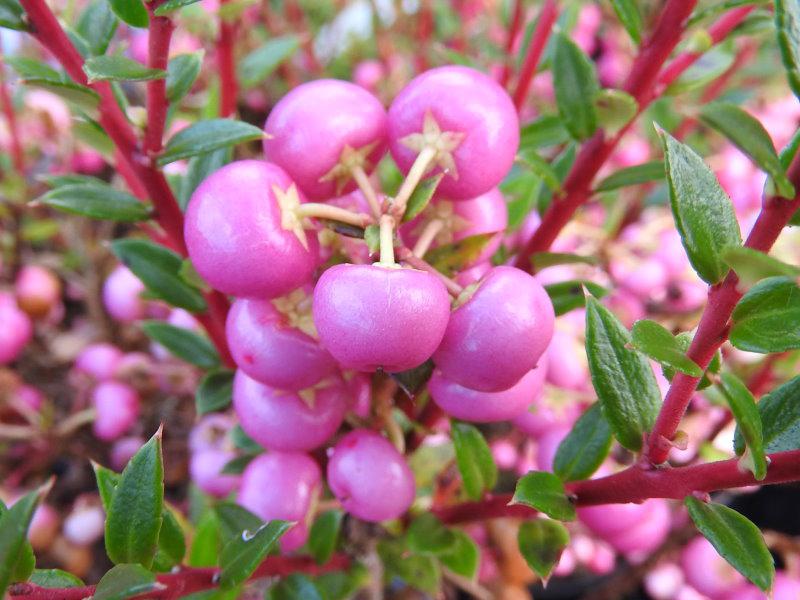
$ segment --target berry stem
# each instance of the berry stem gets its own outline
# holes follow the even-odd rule
[[[166,96],[166,78],[147,81],[146,106],[148,116],[143,145],[144,151],[148,156],[154,156],[161,151],[169,103]],[[165,16],[156,16],[153,11],[160,5],[162,1],[154,1],[146,5],[150,15],[148,45],[148,67],[156,69],[166,70],[168,65],[169,49],[174,26],[172,20]]]
[[[219,113],[221,117],[228,117],[233,115],[236,111],[238,92],[238,84],[236,73],[234,55],[234,44],[236,33],[236,24],[219,15],[219,36],[217,42],[217,63],[219,71],[220,91],[220,100]],[[220,9],[225,6],[230,0],[221,0]]]
[[[394,218],[389,215],[384,215],[380,217],[379,226],[380,230],[379,237],[380,258],[379,263],[386,266],[395,265],[394,246],[393,232],[395,223]]]
[[[371,212],[376,220],[380,219],[382,211],[376,192],[366,173],[361,165],[354,165],[351,169],[351,174],[357,185],[369,204]]]
[[[445,224],[443,219],[434,219],[427,223],[412,250],[413,255],[417,257],[422,258],[430,248],[436,237],[444,227]]]
[[[414,255],[413,251],[403,246],[398,249],[399,259],[416,269],[428,272],[439,277],[444,284],[451,296],[457,297],[463,292],[464,288],[421,258]]]
[[[539,15],[538,22],[532,36],[528,49],[513,96],[513,101],[518,113],[526,98],[539,62],[558,16],[559,10],[555,0],[546,0]]]
[[[426,173],[431,163],[435,158],[437,154],[436,148],[431,145],[425,145],[417,156],[395,197],[392,204],[391,211],[398,219],[404,214],[408,200]]]
[[[330,220],[345,223],[359,227],[365,227],[370,223],[371,219],[369,215],[362,213],[358,213],[336,206],[320,203],[303,203],[293,210],[299,218],[313,218]]]

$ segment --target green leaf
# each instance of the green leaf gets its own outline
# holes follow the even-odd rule
[[[762,279],[778,276],[795,277],[800,276],[800,268],[785,263],[764,253],[745,246],[727,248],[722,255],[723,260],[735,271],[739,281],[739,287],[749,288]]]
[[[713,503],[704,503],[690,495],[684,500],[690,516],[698,529],[724,559],[749,580],[765,592],[771,588],[775,572],[774,562],[759,530],[754,524],[742,515],[724,505]]]
[[[749,454],[745,454],[747,459],[744,463],[753,474],[756,480],[763,480],[767,472],[767,464],[764,450],[761,417],[753,396],[741,380],[729,373],[722,373],[719,387],[728,403],[736,421],[738,429],[744,439]]]
[[[636,351],[630,348],[631,338],[629,333],[609,310],[592,298],[587,298],[586,309],[586,349],[593,386],[602,405],[603,412],[615,435],[622,445],[631,450],[638,451],[641,447],[644,433],[650,431],[661,404],[661,395],[650,365],[646,358]]]
[[[205,369],[209,369],[219,366],[220,362],[219,357],[213,344],[204,336],[189,330],[158,321],[146,321],[142,323],[142,328],[146,335],[163,346],[174,355],[189,363]]]
[[[666,157],[666,170],[673,216],[691,264],[703,280],[710,284],[716,284],[726,275],[728,268],[722,258],[722,251],[728,247],[741,245],[741,236],[738,223],[730,200],[709,168],[692,149],[676,140],[666,132],[660,131]]]
[[[54,81],[49,79],[37,78],[24,78],[23,83],[27,85],[44,89],[53,93],[82,110],[92,113],[96,112],[99,102],[99,96],[95,91],[88,87],[65,81]]]
[[[269,590],[266,596],[266,600],[324,600],[318,589],[311,580],[305,575],[301,573],[292,573],[281,580]]]
[[[119,55],[107,56],[103,55],[90,58],[83,64],[83,69],[87,76],[90,83],[98,81],[142,81],[165,78],[167,74],[164,70],[150,68],[134,60]]]
[[[364,239],[370,253],[373,254],[379,251],[380,243],[380,230],[378,225],[373,224],[366,227],[364,231]]]
[[[661,161],[651,161],[618,170],[607,177],[600,182],[595,189],[596,192],[606,192],[629,186],[636,185],[663,180],[665,175],[664,168],[664,163]]]
[[[162,16],[188,5],[192,4],[200,0],[166,0],[163,4],[159,5],[154,11],[155,16]]]
[[[224,545],[220,557],[220,587],[224,590],[231,589],[246,581],[264,559],[283,534],[293,525],[288,521],[274,520],[263,524],[255,529],[243,529],[238,536],[231,537]]]
[[[552,161],[552,168],[562,183],[563,183],[571,170],[574,164],[577,154],[577,143],[572,142],[567,144],[560,154]],[[552,202],[553,198],[553,193],[547,186],[541,185],[538,189],[535,200],[535,206],[540,214],[544,214],[547,210]]]
[[[593,101],[599,125],[610,135],[615,135],[635,117],[638,111],[638,103],[631,95],[621,90],[613,89],[602,89],[595,96]]]
[[[438,558],[441,564],[451,571],[460,575],[471,579],[476,576],[480,560],[480,551],[476,542],[466,533],[460,530],[453,530],[454,542],[448,549],[438,554]]]
[[[438,555],[447,551],[455,545],[456,541],[455,532],[444,526],[440,520],[431,513],[422,513],[413,520],[407,531],[407,542],[410,550],[417,553]]]
[[[700,113],[700,121],[720,132],[749,157],[775,181],[779,194],[786,198],[794,198],[794,187],[787,176],[768,133],[760,122],[743,109],[729,102],[718,101],[704,106]]]
[[[564,481],[571,481],[588,479],[604,461],[610,450],[613,440],[610,426],[603,415],[600,403],[593,403],[576,422],[568,435],[561,442],[554,457],[553,466],[554,473]]]
[[[498,472],[488,445],[479,430],[474,426],[464,423],[452,422],[451,433],[455,449],[457,465],[462,477],[465,492],[469,498],[477,500],[482,496],[483,492],[493,488],[497,480]]]
[[[637,44],[641,43],[642,18],[635,0],[610,0],[612,6],[620,22],[633,41]]]
[[[493,238],[495,234],[477,234],[449,244],[444,244],[429,251],[426,255],[426,260],[439,271],[448,274],[463,270],[466,266],[474,262],[486,246]]]
[[[757,405],[761,420],[764,451],[770,453],[800,449],[800,401],[800,376],[797,376],[780,386],[761,398]],[[737,454],[741,455],[745,447],[745,440],[741,431],[738,427],[734,436],[734,447]]]
[[[181,184],[179,197],[181,208],[185,209],[193,192],[206,177],[228,163],[232,160],[232,147],[226,147],[214,151],[199,155],[190,159],[186,175],[184,177]]]
[[[178,55],[169,60],[167,70],[166,95],[169,102],[175,103],[182,99],[190,90],[200,72],[204,55],[204,50],[202,50],[192,53]]]
[[[61,73],[44,62],[22,56],[4,56],[3,61],[14,69],[22,79],[28,79],[33,78],[59,82],[66,81],[67,78],[65,74]]]
[[[608,294],[609,290],[599,285],[589,281],[579,280],[572,280],[546,285],[545,288],[553,305],[556,316],[560,316],[576,308],[585,306],[585,290],[587,290],[596,298],[601,298]]]
[[[248,54],[240,61],[238,69],[238,78],[244,88],[251,88],[260,84],[270,76],[275,69],[292,56],[299,49],[300,42],[298,37],[291,35],[272,38],[261,46]]]
[[[570,140],[569,134],[560,117],[553,115],[545,115],[523,126],[520,132],[520,150],[531,149],[536,149],[564,144]]]
[[[27,531],[34,513],[41,499],[49,490],[49,485],[39,490],[32,491],[24,496],[8,509],[1,505],[0,520],[0,597],[4,594],[10,582],[27,580],[33,571],[35,564],[31,547],[27,539]]]
[[[718,350],[712,358],[701,379],[697,386],[698,391],[704,389],[710,386],[713,383],[709,377],[709,373],[715,374],[719,372],[721,365],[721,354]],[[693,336],[691,332],[681,332],[675,336],[675,341],[680,351],[686,353],[691,343]],[[671,382],[677,370],[670,366],[662,365],[662,372],[667,380]]]
[[[331,557],[337,546],[340,532],[343,513],[337,510],[329,510],[319,515],[312,526],[309,535],[308,544],[309,552],[316,562],[321,565],[326,563]]]
[[[234,371],[226,369],[220,369],[209,372],[205,375],[197,388],[195,402],[197,414],[201,415],[226,409],[231,404]]]
[[[138,564],[120,564],[115,566],[104,575],[98,584],[94,594],[91,600],[125,600],[153,590],[157,587],[156,576]]]
[[[43,588],[60,588],[79,587],[85,585],[80,579],[71,573],[58,569],[35,569],[28,581]]]
[[[632,341],[633,347],[662,365],[682,372],[692,377],[698,378],[702,376],[703,371],[694,361],[687,357],[681,346],[673,335],[665,328],[655,321],[644,319],[635,322],[632,329]]]
[[[263,525],[263,521],[257,516],[240,505],[230,502],[223,502],[216,505],[214,509],[218,518],[222,540],[224,544],[235,538],[241,537],[242,532],[246,530],[253,531],[257,529]]]
[[[183,260],[179,255],[164,247],[143,239],[131,239],[114,240],[111,245],[113,253],[141,280],[152,294],[175,306],[194,312],[200,312],[206,309],[206,304],[200,292],[184,282],[180,275]]]
[[[669,85],[664,92],[665,96],[672,96],[696,90],[716,79],[730,68],[733,64],[735,59],[734,55],[727,46],[723,45],[713,48],[704,54],[675,81]]]
[[[444,175],[440,174],[424,179],[414,190],[408,200],[402,220],[404,222],[410,221],[419,214],[427,207]]]
[[[220,523],[216,513],[212,510],[206,510],[200,518],[195,528],[194,534],[188,560],[189,566],[196,567],[207,567],[216,566],[220,552],[221,542]]]
[[[28,26],[24,18],[25,12],[18,0],[0,0],[0,27],[20,31],[28,31]]]
[[[553,81],[558,109],[563,123],[574,138],[581,140],[591,137],[597,128],[597,115],[593,101],[600,88],[594,64],[572,40],[562,33],[558,33],[554,38],[554,50],[552,60]]]
[[[235,475],[243,473],[247,466],[258,454],[244,454],[231,459],[223,468],[220,472],[222,474],[226,474]]]
[[[796,327],[800,319],[800,289],[794,279],[783,277],[771,277],[761,281],[749,290],[739,302],[733,312],[732,318],[733,326],[730,333],[730,342],[739,349],[766,354],[800,348],[800,328]]]
[[[91,55],[101,55],[105,53],[118,25],[118,20],[105,0],[92,0],[81,14],[76,25],[76,31],[88,43]]]
[[[197,122],[181,130],[170,139],[158,160],[158,164],[162,166],[178,160],[196,156],[245,142],[263,138],[263,131],[259,128],[244,122],[230,119],[211,119]]]
[[[95,219],[101,219],[122,222],[134,222],[146,220],[150,217],[151,211],[150,207],[128,193],[116,189],[104,183],[75,183],[60,186],[39,197],[34,201],[64,212],[84,216]]]
[[[539,271],[551,266],[567,264],[583,264],[594,265],[598,263],[598,258],[591,256],[583,256],[575,254],[548,252],[538,252],[533,255],[531,261],[535,269]]]
[[[560,559],[562,553],[568,544],[570,538],[569,533],[563,523],[550,519],[538,518],[522,523],[519,529],[517,538],[520,552],[532,570],[538,574],[546,582]]]
[[[147,12],[141,0],[108,0],[112,10],[122,21],[133,27],[142,28],[148,27],[149,19]]]
[[[412,587],[432,593],[439,589],[441,574],[436,559],[432,556],[409,553],[400,540],[384,539],[378,542],[377,550],[385,569],[384,577],[387,582],[391,581],[393,577],[397,577]]]
[[[775,24],[778,42],[789,85],[796,96],[800,99],[800,5],[794,0],[775,0]]]
[[[158,541],[163,519],[162,514],[164,503],[164,476],[161,443],[161,429],[148,442],[139,449],[126,466],[112,497],[107,515],[105,529],[105,543],[108,556],[114,563],[140,563],[148,568],[152,564],[158,545]]]
[[[98,490],[104,510],[107,514],[110,509],[111,503],[113,497],[114,491],[119,483],[121,475],[93,461],[91,462],[95,475]]]
[[[162,512],[162,525],[159,533],[158,546],[155,563],[160,565],[159,570],[166,571],[177,565],[181,564],[186,552],[186,544],[183,530],[178,520],[170,509],[165,506]]]
[[[531,471],[518,480],[514,494],[510,504],[522,504],[533,508],[557,520],[569,521],[577,518],[574,504],[567,495],[562,481],[555,474],[539,471]]]

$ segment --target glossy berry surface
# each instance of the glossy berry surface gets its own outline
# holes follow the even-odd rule
[[[399,517],[410,507],[414,499],[415,487],[413,475],[404,458],[387,439],[369,430],[359,429],[350,432],[337,443],[330,455],[327,470],[327,479],[331,490],[348,513],[366,521],[379,522]]]
[[[246,297],[271,298],[282,295],[309,281],[318,263],[318,243],[314,231],[305,234],[306,245],[293,229],[297,224],[289,209],[302,201],[293,182],[281,168],[273,164],[255,160],[245,160],[232,163],[214,172],[194,192],[187,208],[184,231],[190,257],[199,274],[213,287],[227,294]]]
[[[299,393],[278,390],[261,384],[239,370],[234,378],[233,397],[234,409],[245,432],[266,448],[287,451],[307,451],[320,446],[332,436],[340,426],[344,417],[348,392],[341,381],[336,379]]]
[[[453,311],[442,342],[434,355],[434,361],[445,377],[465,387],[479,391],[494,392],[510,388],[535,366],[547,348],[553,334],[554,312],[550,299],[542,286],[530,275],[516,268],[500,266],[493,269],[481,280],[469,299]]]
[[[313,200],[323,200],[354,189],[355,185],[348,173],[334,171],[342,159],[346,161],[347,148],[355,152],[350,158],[360,163],[365,172],[369,173],[377,164],[386,151],[386,137],[387,127],[386,112],[379,100],[363,88],[349,82],[331,79],[322,79],[300,85],[283,97],[272,110],[264,126],[268,138],[264,142],[265,157],[286,170],[306,195]]]
[[[426,272],[411,269],[371,265],[354,265],[342,264],[328,269],[319,280],[314,291],[313,316],[322,344],[344,368],[366,371],[373,371],[380,368],[388,372],[404,371],[420,365],[431,356],[441,340],[447,325],[450,301],[446,288],[437,277]]]
[[[279,519],[298,522],[280,540],[281,549],[285,552],[291,552],[304,544],[308,537],[308,527],[306,520],[312,503],[321,490],[321,472],[315,461],[305,454],[295,453],[271,452],[259,456],[249,463],[242,475],[241,483],[237,498],[238,503],[265,521]]]
[[[413,79],[396,97],[389,108],[389,141],[391,153],[401,170],[407,173],[418,153],[409,146],[408,136],[422,133],[426,113],[430,113],[441,131],[464,135],[452,154],[455,170],[445,175],[438,188],[440,195],[454,199],[473,198],[488,191],[501,182],[512,166],[519,142],[519,124],[516,110],[506,92],[491,78],[471,68],[459,66],[446,66],[427,71]]]
[[[530,371],[509,389],[498,392],[483,392],[467,388],[446,378],[439,369],[435,370],[428,384],[428,389],[435,403],[450,416],[471,422],[492,422],[510,420],[522,415],[541,395],[544,384],[546,369],[542,366]]]
[[[106,310],[113,319],[122,322],[131,322],[145,317],[146,304],[141,295],[145,290],[144,284],[124,265],[118,265],[109,275],[103,284],[102,295],[103,303]]]

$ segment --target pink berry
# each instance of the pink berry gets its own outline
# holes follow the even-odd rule
[[[511,388],[527,373],[536,367],[538,361],[547,348],[553,334],[554,312],[549,297],[537,280],[523,271],[512,267],[499,266],[493,269],[481,280],[469,299],[452,312],[443,340],[432,358],[445,377],[468,388],[488,392],[495,392]]]
[[[438,133],[449,134],[439,140],[446,142],[442,152],[437,156],[436,170],[449,169],[438,189],[443,196],[454,199],[473,198],[487,192],[501,181],[511,168],[519,143],[519,124],[516,111],[506,92],[491,78],[473,69],[461,66],[446,66],[427,71],[413,79],[396,97],[389,110],[389,140],[391,153],[401,170],[407,173],[421,149],[420,144],[424,137],[436,137]]]
[[[34,511],[30,525],[28,529],[28,539],[35,551],[40,552],[46,551],[50,547],[58,533],[59,529],[60,520],[58,511],[49,504],[43,502]]]
[[[223,474],[222,469],[237,455],[232,451],[210,449],[197,452],[191,455],[189,467],[191,479],[200,490],[214,497],[223,498],[237,488],[240,480],[238,475]]]
[[[561,426],[552,429],[543,435],[538,439],[536,460],[537,460],[537,470],[552,472],[554,458],[559,446],[563,440],[570,432],[570,427]]]
[[[350,432],[339,441],[330,454],[327,470],[328,484],[347,512],[365,521],[376,522],[397,518],[406,512],[414,500],[415,488],[413,475],[405,459],[388,440],[376,433],[365,429],[359,429]]]
[[[97,381],[105,381],[114,377],[124,353],[122,353],[117,347],[107,343],[96,343],[88,346],[78,355],[75,361],[75,369],[80,372],[88,375]]]
[[[44,404],[45,400],[44,394],[36,387],[26,384],[22,384],[13,392],[12,401],[23,409],[34,413],[38,413]]]
[[[651,570],[645,575],[644,582],[644,586],[648,594],[655,600],[672,600],[677,594],[684,582],[684,578],[682,570],[675,563],[662,563]]]
[[[87,546],[92,544],[103,536],[105,524],[105,514],[102,507],[98,504],[92,503],[80,503],[73,510],[64,520],[62,528],[62,533],[67,540],[79,546]]]
[[[606,539],[616,550],[627,555],[630,561],[636,562],[645,557],[663,543],[669,532],[671,524],[671,512],[667,503],[659,498],[646,501],[643,505],[646,511],[639,522],[629,523],[629,527],[624,531],[613,534]]]
[[[94,435],[104,441],[110,441],[118,438],[128,431],[134,424],[139,414],[139,398],[137,392],[131,387],[125,384],[112,381],[106,381],[98,384],[92,392],[92,402],[96,412],[94,424]]]
[[[349,409],[357,416],[361,418],[366,418],[370,415],[372,399],[372,385],[371,378],[368,374],[355,372],[345,374],[346,381],[346,385],[349,391]]]
[[[310,507],[321,490],[321,472],[315,461],[305,454],[296,453],[271,452],[259,456],[248,465],[243,473],[237,499],[238,503],[265,521],[277,519],[299,522],[280,539],[280,545],[283,552],[291,552],[304,544],[308,536],[307,520]]]
[[[192,196],[186,213],[185,230],[186,242],[191,260],[199,273],[211,286],[225,293],[245,297],[273,298],[285,294],[309,281],[318,264],[318,241],[313,230],[306,234],[292,212],[302,200],[289,176],[279,167],[270,163],[253,160],[243,160],[226,165],[204,180]]]
[[[370,265],[341,264],[328,269],[319,280],[314,291],[313,316],[322,344],[344,368],[371,372],[380,368],[388,372],[401,372],[420,365],[430,357],[442,339],[449,316],[449,296],[442,282],[434,275],[413,269]]]
[[[348,167],[351,163],[359,165],[368,174],[377,164],[386,151],[386,112],[380,101],[363,88],[349,82],[331,79],[321,79],[298,86],[278,102],[272,110],[264,126],[265,131],[270,137],[264,141],[265,157],[284,169],[310,199],[323,200],[356,188]]]
[[[381,80],[386,77],[386,70],[383,64],[377,60],[365,60],[358,63],[353,70],[353,82],[357,85],[372,92],[376,90]]]
[[[318,447],[327,441],[341,425],[346,409],[346,399],[347,391],[340,380],[334,380],[326,384],[299,392],[280,391],[262,384],[238,370],[234,380],[233,399],[234,409],[245,432],[266,448],[285,451],[307,451]]]
[[[531,370],[510,388],[499,392],[483,392],[467,388],[446,378],[439,369],[435,370],[428,384],[428,389],[435,403],[452,417],[473,422],[494,422],[514,419],[526,411],[529,406],[536,401],[543,389],[546,369],[541,366]]]
[[[698,536],[685,547],[681,556],[681,563],[687,582],[693,586],[696,590],[715,600],[722,598],[743,584],[745,580],[734,568],[723,559],[706,539]]]
[[[119,265],[112,271],[103,284],[102,297],[105,308],[111,317],[120,322],[131,322],[145,317],[146,304],[141,295],[145,288],[144,284],[124,265]]]
[[[109,462],[112,468],[117,471],[122,471],[129,461],[144,444],[145,440],[138,436],[131,436],[116,440],[109,451]]]
[[[269,300],[239,299],[232,306],[228,315],[226,327],[227,338],[232,355],[239,368],[250,377],[262,383],[278,389],[297,390],[312,386],[336,372],[337,365],[332,356],[320,346],[319,342],[303,331],[314,330],[310,315],[298,314],[283,315]]]
[[[228,436],[230,432],[234,427],[236,423],[232,416],[220,413],[212,413],[202,417],[193,427],[189,435],[188,445],[191,452],[196,453],[207,450],[216,450],[231,449]]]
[[[61,284],[57,276],[48,269],[37,265],[26,265],[20,269],[15,282],[15,293],[18,306],[32,318],[45,317],[59,302],[61,297]]]
[[[6,364],[16,360],[33,336],[33,326],[28,315],[19,308],[11,294],[0,293],[0,364]]]
[[[585,388],[588,382],[589,375],[583,346],[574,336],[557,328],[554,333],[547,352],[548,360],[548,366],[547,381],[554,386],[571,390],[580,390]]]

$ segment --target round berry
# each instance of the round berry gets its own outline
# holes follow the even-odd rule
[[[434,161],[437,171],[448,171],[438,187],[439,194],[452,199],[473,198],[487,192],[504,178],[512,166],[519,143],[519,123],[516,110],[504,89],[489,77],[471,68],[460,66],[446,66],[427,71],[416,77],[398,95],[389,108],[389,141],[391,153],[401,170],[407,173],[424,145],[433,145],[437,151]]]
[[[433,356],[434,361],[445,377],[470,389],[488,392],[495,392],[509,389],[534,367],[547,348],[553,334],[554,312],[552,304],[545,290],[534,277],[516,268],[500,266],[491,270],[481,281],[468,299],[452,312],[442,343]]]
[[[28,315],[19,308],[11,294],[0,293],[0,364],[6,364],[16,360],[32,337],[33,333],[33,326]]]
[[[428,389],[435,403],[452,417],[473,422],[494,422],[514,419],[524,413],[532,403],[536,402],[543,390],[546,368],[542,366],[530,371],[509,389],[498,392],[483,392],[467,388],[446,378],[439,369],[435,370],[428,384]]]
[[[116,373],[123,356],[122,351],[112,344],[104,343],[96,343],[88,346],[82,350],[75,360],[74,366],[77,371],[87,375],[97,381],[105,381],[113,378]]]
[[[136,390],[125,384],[112,381],[106,381],[98,384],[92,392],[92,402],[96,412],[93,428],[95,436],[104,441],[112,441],[122,436],[133,426],[139,414],[139,398]]]
[[[205,179],[192,195],[186,214],[185,227],[186,243],[192,263],[202,277],[214,288],[231,295],[247,297],[272,298],[285,294],[309,281],[318,263],[318,242],[314,231],[306,233],[293,211],[303,201],[293,182],[280,167],[263,161],[245,160],[226,165]]]
[[[745,580],[716,550],[705,538],[699,536],[690,541],[681,554],[681,562],[687,582],[702,594],[714,599],[720,599],[744,584]]]
[[[413,269],[372,265],[341,264],[328,269],[319,280],[314,291],[313,316],[322,344],[344,368],[365,371],[383,370],[389,372],[405,371],[423,363],[431,356],[441,340],[447,325],[450,305],[448,293],[442,282],[434,275]]]
[[[120,322],[131,322],[143,318],[146,312],[146,303],[141,294],[146,290],[144,285],[125,265],[118,265],[109,275],[103,284],[102,295],[104,306],[111,317]]]
[[[191,455],[189,467],[191,479],[200,490],[214,497],[223,498],[229,494],[238,487],[240,477],[237,475],[223,474],[222,471],[227,464],[236,457],[236,453],[231,451],[211,449],[197,452]]]
[[[305,454],[295,453],[271,452],[259,456],[249,463],[242,475],[237,501],[241,505],[265,521],[277,519],[299,522],[280,539],[280,545],[283,552],[291,552],[304,544],[308,537],[308,525],[309,509],[321,490],[321,472],[315,461]]]
[[[415,488],[413,475],[405,459],[387,439],[372,431],[361,429],[346,434],[333,449],[327,466],[327,480],[332,491],[347,512],[365,521],[378,522],[396,518],[405,513],[414,501]]]
[[[233,397],[234,409],[245,432],[263,446],[270,449],[288,451],[306,451],[319,447],[333,435],[342,423],[346,409],[347,390],[339,379],[335,379],[328,383],[299,392],[282,391],[263,385],[239,370],[234,378]]]
[[[15,293],[18,306],[31,317],[37,318],[47,316],[60,300],[61,296],[61,284],[58,278],[49,269],[36,265],[26,265],[20,269],[15,282]]]
[[[310,334],[315,332],[310,313],[310,300],[308,311],[294,310],[288,314],[282,314],[270,300],[238,299],[232,306],[227,318],[226,329],[228,343],[234,360],[239,368],[250,377],[262,383],[278,389],[297,390],[313,386],[321,380],[334,374],[338,368],[335,360]],[[282,306],[290,308],[288,299]]]
[[[386,112],[379,100],[363,88],[349,82],[331,79],[322,79],[300,85],[283,97],[272,110],[264,126],[268,138],[263,143],[266,158],[286,170],[306,195],[313,200],[323,200],[356,188],[351,176],[351,166],[359,166],[368,174],[385,153],[387,128]]]

